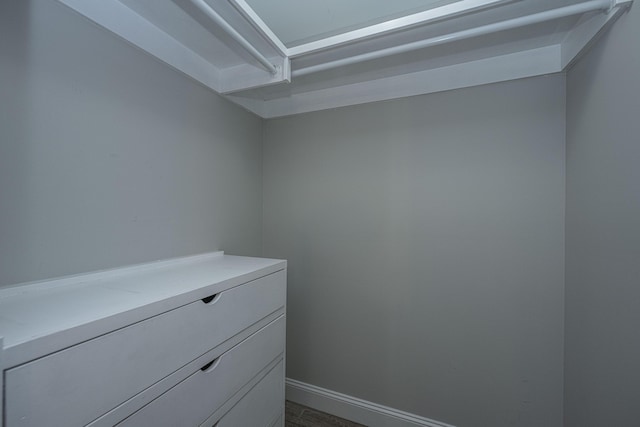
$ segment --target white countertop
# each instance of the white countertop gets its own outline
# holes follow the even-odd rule
[[[225,255],[222,251],[150,263],[12,286],[0,290],[0,335],[3,339],[0,361],[3,369],[41,357],[74,344],[142,320],[155,313],[164,312],[286,268],[286,261],[270,259]]]

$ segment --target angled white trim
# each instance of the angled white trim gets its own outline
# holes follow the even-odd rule
[[[411,96],[438,92],[535,76],[561,72],[561,49],[559,44],[503,55],[422,71],[309,92],[305,92],[267,101],[262,101],[233,97],[233,101],[258,114],[265,118],[272,118],[326,109]]]
[[[604,32],[625,12],[629,9],[633,0],[613,0],[611,9],[605,14],[600,14],[592,17],[584,16],[576,26],[570,30],[562,42],[562,68],[565,69],[569,68],[587,51],[589,47],[595,43]]]
[[[288,56],[292,58],[356,42],[394,32],[407,29],[419,25],[423,25],[438,20],[452,18],[461,14],[472,12],[502,3],[514,1],[512,0],[461,0],[454,3],[406,16],[384,22],[348,32],[329,37],[316,41],[292,47],[288,49]]]
[[[371,402],[288,378],[286,378],[286,398],[291,401],[356,422],[371,426],[400,427],[455,427],[448,424]]]
[[[288,49],[251,7],[245,0],[228,0],[230,4],[236,8],[243,16],[262,36],[266,40],[283,56],[288,56]]]
[[[220,91],[220,85],[218,68],[133,11],[118,1],[84,0],[57,0],[65,5],[136,46],[156,57],[167,64],[189,76],[208,87],[216,91]]]
[[[587,2],[563,7],[507,20],[430,38],[348,57],[341,59],[326,62],[294,70],[292,73],[293,77],[301,76],[361,62],[440,45],[503,31],[540,23],[575,15],[599,10],[604,11],[611,7],[611,0],[592,0]]]

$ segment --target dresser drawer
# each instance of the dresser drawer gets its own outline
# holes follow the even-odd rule
[[[285,343],[285,320],[282,316],[248,338],[213,361],[209,362],[186,379],[120,423],[118,427],[198,426],[271,362],[282,355]]]
[[[136,394],[283,306],[285,301],[285,272],[281,271],[222,292],[210,299],[200,300],[48,356],[5,371],[5,413],[6,427],[23,426],[61,426],[68,427],[85,425]]]
[[[236,427],[240,426],[263,427],[268,427],[277,425],[283,414],[285,398],[284,381],[284,369],[283,362],[281,362],[275,367],[225,415],[213,426],[218,427]]]

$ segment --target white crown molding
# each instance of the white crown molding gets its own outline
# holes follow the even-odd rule
[[[266,101],[230,96],[231,100],[243,106],[247,109],[265,118],[273,118],[321,110],[438,92],[511,80],[561,72],[561,45],[555,45],[499,56],[423,71],[309,92],[295,94],[288,97]]]
[[[221,71],[221,86],[219,93],[224,94],[228,94],[253,88],[258,88],[281,83],[291,83],[291,67],[289,58],[278,58],[269,58],[272,63],[276,64],[276,74],[270,74],[251,65],[245,64],[227,68]]]

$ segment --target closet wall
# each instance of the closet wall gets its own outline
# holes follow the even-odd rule
[[[27,281],[219,249],[236,254],[289,258],[289,320],[288,377],[457,425],[560,426],[562,417],[563,341],[566,354],[564,393],[566,427],[634,425],[640,417],[637,404],[638,361],[640,218],[640,118],[640,50],[640,12],[636,6],[568,73],[566,110],[564,76],[556,75],[309,114],[263,122],[52,0],[0,1],[0,286]],[[566,121],[566,310],[564,314],[565,198],[565,117]]]
[[[288,258],[289,262],[287,377],[458,426],[505,426],[556,427],[562,424],[565,134],[565,79],[561,74],[385,102],[349,107],[266,121],[264,139],[264,256]]]
[[[0,285],[45,278],[220,249],[236,254],[259,255],[261,247],[261,137],[262,121],[83,18],[54,0],[0,1]]]
[[[565,413],[566,427],[639,426],[640,342],[640,103],[640,47],[640,5],[636,4],[568,74],[567,101],[567,180],[566,312]]]

